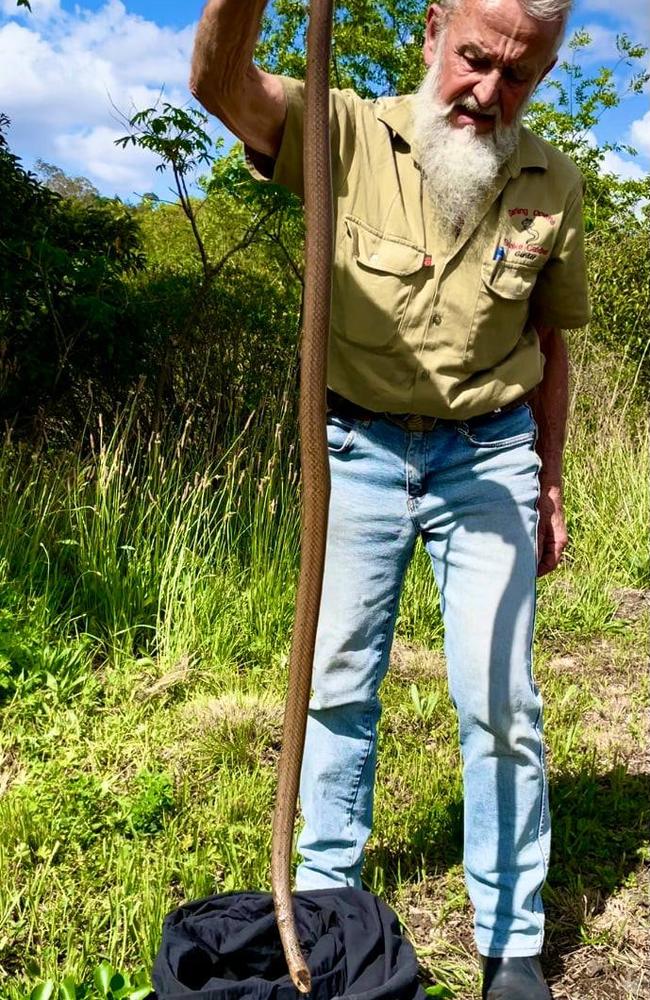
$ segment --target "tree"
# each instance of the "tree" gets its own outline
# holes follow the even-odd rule
[[[258,239],[263,238],[279,247],[292,265],[294,274],[300,277],[299,267],[292,258],[281,238],[283,220],[290,211],[291,196],[274,184],[265,189],[253,184],[239,157],[229,155],[217,161],[214,153],[222,147],[220,142],[214,147],[205,129],[208,117],[197,109],[183,109],[165,102],[160,105],[137,112],[128,120],[129,133],[115,142],[123,147],[131,144],[154,152],[160,159],[157,170],[171,169],[180,206],[190,226],[201,263],[202,277],[191,308],[184,317],[178,329],[170,330],[162,361],[157,375],[151,427],[155,434],[160,428],[168,390],[172,384],[178,358],[191,352],[195,341],[200,337],[201,318],[209,300],[212,287],[229,262]],[[246,211],[243,231],[225,252],[213,259],[207,250],[199,223],[198,216],[203,204],[189,195],[188,177],[199,165],[212,165],[212,176],[202,185],[208,197],[217,192],[225,192],[238,199],[246,191]]]
[[[17,418],[34,429],[64,396],[67,411],[71,410],[73,387],[90,382],[110,386],[118,376],[126,348],[131,353],[122,276],[137,271],[143,264],[137,226],[131,209],[103,198],[90,203],[62,197],[44,186],[35,175],[25,170],[10,150],[5,135],[10,119],[0,114],[0,199],[3,206],[0,222],[0,419],[13,424]]]
[[[79,201],[88,202],[100,197],[100,193],[90,180],[83,176],[71,177],[57,166],[37,158],[35,165],[36,173],[45,187],[65,198],[71,198]]]
[[[633,44],[625,34],[617,36],[618,61],[612,67],[601,67],[595,74],[587,77],[580,63],[580,55],[592,41],[587,31],[576,31],[569,41],[570,58],[563,61],[543,88],[540,97],[529,106],[526,120],[529,127],[571,156],[582,172],[585,182],[585,222],[588,231],[605,227],[634,228],[638,226],[640,205],[650,197],[650,180],[624,180],[603,169],[607,151],[625,152],[634,157],[637,151],[628,144],[617,142],[598,143],[593,131],[604,116],[618,106],[626,95],[642,93],[650,74],[637,66],[647,53],[647,48]],[[617,83],[620,70],[627,70],[627,78],[622,85]]]
[[[337,4],[333,28],[331,72],[331,85],[342,88],[353,87],[361,96],[370,97],[408,92],[416,88],[422,77],[423,6],[420,0],[346,0]],[[265,22],[257,57],[268,71],[304,78],[305,64],[306,4],[298,0],[277,0]]]

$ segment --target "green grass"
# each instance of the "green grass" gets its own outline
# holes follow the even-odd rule
[[[43,460],[5,442],[0,461],[0,998],[21,1000],[41,978],[90,983],[101,960],[130,973],[151,968],[165,912],[185,898],[238,888],[268,888],[270,824],[297,563],[299,518],[293,434],[282,402],[221,447],[217,443],[146,446],[123,427],[107,438],[98,435],[92,455]],[[640,545],[647,526],[647,451],[640,427],[613,408],[601,414],[598,432],[579,414],[568,445],[567,498],[572,544],[565,566],[541,586],[537,671],[545,693],[555,821],[554,863],[547,894],[556,940],[587,943],[599,940],[597,896],[628,888],[643,858],[648,789],[642,774],[629,773],[619,752],[604,752],[589,718],[610,710],[608,688],[595,666],[563,671],[554,662],[595,641],[605,642],[629,683],[625,744],[641,744],[644,694],[630,664],[639,633],[616,617],[612,589],[649,585]],[[407,646],[440,649],[441,627],[431,570],[420,552],[408,576],[397,633],[405,655],[385,684],[376,819],[365,874],[368,886],[390,900],[410,926],[414,899],[436,880],[431,899],[439,930],[466,912],[461,867],[462,790],[455,723],[439,653],[419,654]],[[477,976],[464,937],[448,938],[443,955],[434,938],[418,942],[423,966],[460,997],[475,995]]]

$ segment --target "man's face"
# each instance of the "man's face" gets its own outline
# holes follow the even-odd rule
[[[457,128],[472,127],[477,135],[485,135],[494,131],[496,124],[511,125],[539,82],[554,65],[554,51],[560,27],[559,21],[542,21],[533,19],[524,13],[517,0],[462,0],[444,23],[445,15],[437,5],[429,6],[423,54],[428,68],[437,56],[439,61],[438,96],[441,103],[449,106],[448,123]],[[443,49],[435,53],[439,41]]]

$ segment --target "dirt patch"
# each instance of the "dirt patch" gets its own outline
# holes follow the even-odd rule
[[[7,793],[12,786],[25,780],[27,773],[21,765],[17,753],[12,750],[4,752],[0,751],[0,798]]]
[[[592,915],[586,912],[583,922],[583,937],[592,940],[590,944],[576,946],[574,934],[566,935],[561,913],[556,910],[549,923],[546,965],[555,1000],[627,1000],[650,997],[650,916],[648,900],[649,872],[642,868],[631,880],[631,884],[624,886],[603,901],[566,900],[566,909],[580,905],[592,908]]]
[[[584,714],[582,728],[590,746],[595,749],[600,765],[622,763],[630,774],[644,774],[650,772],[650,713],[648,699],[644,692],[647,676],[646,652],[641,643],[615,641],[601,638],[574,649],[556,654],[547,661],[545,669],[552,674],[569,676],[580,685],[588,684],[592,705]]]
[[[547,926],[547,945],[541,958],[554,1000],[638,1000],[650,998],[650,938],[647,873],[636,885],[625,888],[608,899],[600,913],[586,923],[585,932],[595,943],[577,947],[564,937],[561,926],[553,926],[552,917]],[[480,968],[473,937],[473,914],[464,887],[461,867],[432,876],[416,884],[402,886],[391,901],[417,951],[424,986],[441,981],[453,989],[455,1000],[476,1000],[480,995]]]
[[[392,648],[390,660],[390,677],[409,683],[416,683],[423,680],[437,678],[442,678],[446,676],[446,665],[444,655],[439,651],[395,641]]]
[[[650,590],[637,589],[631,588],[619,588],[612,591],[611,595],[616,605],[615,618],[631,621],[637,621],[650,611]]]
[[[150,680],[145,684],[136,689],[134,696],[137,701],[148,701],[161,697],[189,680],[191,669],[191,663],[188,655],[183,655],[175,666],[165,674],[154,680]]]
[[[429,875],[420,882],[403,885],[397,892],[392,902],[419,957],[422,983],[426,986],[442,981],[453,990],[455,998],[466,1000],[480,995],[480,968],[473,937],[473,913],[464,885],[462,866],[455,866],[436,875]]]

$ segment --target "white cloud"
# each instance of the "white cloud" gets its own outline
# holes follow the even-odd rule
[[[104,191],[130,196],[134,188],[148,190],[161,185],[160,176],[154,173],[155,159],[132,149],[124,152],[112,146],[112,140],[125,132],[115,108],[127,116],[137,109],[155,105],[164,84],[164,100],[183,105],[190,99],[187,87],[193,25],[176,31],[127,12],[122,0],[109,0],[96,12],[77,7],[73,15],[61,10],[59,0],[36,0],[33,20],[16,13],[15,0],[0,0],[0,11],[12,17],[0,26],[0,108],[12,118],[11,147],[28,162],[37,157],[51,159],[68,172],[85,174]]]
[[[87,131],[62,134],[55,138],[55,148],[58,152],[57,162],[67,159],[84,164],[86,174],[98,182],[100,187],[108,194],[116,192],[128,195],[141,194],[155,186],[157,158],[151,153],[130,145],[123,149],[115,145],[115,140],[124,134],[124,130],[112,129],[106,126],[98,126]]]
[[[614,8],[610,0],[581,0],[580,7],[584,9],[613,16],[620,22],[623,28],[638,33],[639,37],[632,40],[644,42],[650,32],[650,7],[647,0],[625,0],[625,3],[619,4]]]
[[[579,51],[577,60],[580,64],[605,63],[618,59],[616,40],[618,32],[595,22],[580,25],[589,35],[591,39],[589,45]],[[561,47],[558,55],[560,61],[572,62],[573,53],[568,44],[573,33],[569,31],[566,38]]]
[[[616,175],[623,180],[642,180],[647,177],[647,173],[637,162],[623,158],[620,154],[614,151],[607,151],[604,155],[601,170],[603,174],[611,173]]]
[[[632,122],[630,129],[630,144],[636,148],[640,153],[646,157],[650,157],[650,111],[647,111],[643,117]]]

